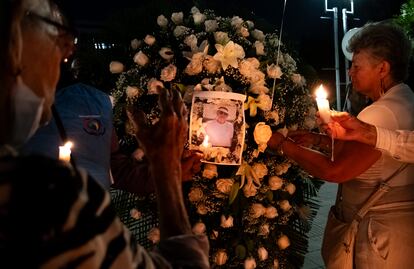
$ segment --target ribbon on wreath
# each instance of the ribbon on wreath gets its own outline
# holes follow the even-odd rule
[[[254,186],[257,190],[261,185],[261,183],[259,178],[253,169],[247,162],[243,161],[242,165],[241,165],[236,173],[236,175],[240,175],[241,177],[240,189],[243,187],[247,179],[246,187],[247,186],[249,187]]]
[[[272,101],[269,95],[265,94],[261,94],[256,98],[251,97],[253,96],[249,96],[247,101],[244,105],[244,109],[246,110],[250,109],[250,115],[251,117],[255,117],[257,113],[257,108],[258,108],[264,111],[268,111],[271,110],[272,105]]]

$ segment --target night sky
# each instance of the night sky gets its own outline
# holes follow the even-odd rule
[[[245,19],[252,19],[258,28],[267,32],[280,28],[284,0],[197,0],[192,1],[178,0],[116,0],[112,1],[82,0],[71,0],[66,2],[70,14],[77,25],[102,24],[113,33],[120,35],[119,39],[131,39],[136,37],[141,38],[154,26],[158,14],[169,14],[176,11],[182,11],[186,14],[195,3],[201,10],[205,8],[214,9],[217,14],[228,16],[237,15]],[[334,66],[333,20],[321,19],[320,16],[332,17],[332,13],[324,13],[324,0],[287,0],[282,41],[286,43],[296,51],[299,58],[305,63],[313,67],[321,79],[330,81],[330,87],[334,89],[334,71],[326,71]],[[348,29],[361,26],[368,21],[376,21],[390,18],[399,14],[400,5],[406,0],[354,0],[354,14],[348,17]],[[328,0],[329,9],[337,5],[341,13],[342,8],[350,9],[350,0]],[[128,30],[119,25],[135,25]],[[342,37],[342,22],[339,26],[340,41]],[[341,68],[343,68],[343,55],[341,51]]]

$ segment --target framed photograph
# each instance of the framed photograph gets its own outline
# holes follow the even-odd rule
[[[244,103],[246,96],[241,94],[227,92],[207,91],[194,92],[190,117],[190,149],[198,150],[204,153],[203,162],[225,165],[241,165],[243,146],[244,148],[245,130]]]

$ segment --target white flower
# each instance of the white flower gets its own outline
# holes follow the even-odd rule
[[[263,144],[267,144],[267,143],[270,139],[272,135],[272,131],[269,125],[266,125],[265,122],[260,122],[256,124],[254,131],[254,138],[255,142],[259,145]]]
[[[220,61],[215,60],[212,55],[206,55],[204,59],[203,64],[204,68],[206,69],[208,73],[213,74],[217,73],[220,69],[221,65]]]
[[[283,73],[282,72],[280,66],[273,64],[267,66],[267,73],[270,78],[277,79],[275,78],[280,79]]]
[[[202,189],[198,187],[193,187],[188,194],[189,201],[193,203],[196,202],[200,201],[203,197],[204,195]]]
[[[155,78],[151,78],[148,82],[147,84],[148,94],[159,94],[159,88],[164,88],[164,87],[163,83]]]
[[[177,13],[172,13],[171,18],[172,21],[177,25],[178,25],[182,24],[183,20],[183,16],[184,16],[183,12],[175,12]]]
[[[296,190],[296,186],[292,183],[289,183],[286,187],[285,185],[285,190],[291,195],[293,195],[294,194]]]
[[[254,23],[252,21],[248,20],[247,22],[246,20],[246,23],[249,29],[253,29],[254,27]]]
[[[228,92],[232,92],[232,88],[226,84],[224,80],[224,76],[223,76],[215,82],[214,89],[216,91]]]
[[[171,64],[169,64],[169,65],[161,70],[161,80],[165,82],[167,82],[171,81],[175,78],[177,70],[177,67],[175,65]]]
[[[225,264],[227,262],[228,256],[225,250],[219,250],[215,253],[214,258],[214,262],[218,265],[220,266]]]
[[[196,75],[202,72],[203,67],[204,53],[200,52],[199,53],[195,53],[192,58],[191,61],[186,67],[184,71],[184,73],[185,73],[191,76],[194,75]]]
[[[199,12],[194,14],[193,13],[193,18],[195,26],[196,25],[198,25],[202,23],[206,20],[206,16],[203,14]]]
[[[219,235],[219,232],[215,230],[212,230],[209,237],[210,237],[210,239],[214,240],[218,239]]]
[[[264,215],[267,218],[272,219],[278,216],[278,213],[276,208],[272,206],[271,206],[267,208],[266,207],[266,211]]]
[[[205,27],[205,31],[208,32],[213,32],[217,30],[218,26],[218,24],[216,20],[206,20],[204,23]]]
[[[117,61],[111,61],[109,67],[110,72],[113,74],[115,74],[123,72],[124,68],[124,66],[121,62]]]
[[[208,164],[208,163],[204,165],[204,167],[203,174],[202,174],[204,178],[211,179],[218,176],[217,170],[217,166],[213,164]]]
[[[135,208],[134,208],[130,210],[130,215],[133,219],[137,220],[141,218],[142,217],[142,213],[138,210]]]
[[[272,102],[272,101],[269,95],[265,94],[262,94],[258,96],[256,100],[257,101],[257,105],[260,109],[264,111],[268,111],[271,110]]]
[[[153,228],[149,231],[147,236],[148,240],[152,242],[154,244],[158,243],[160,240],[160,230],[157,228],[155,227]]]
[[[220,44],[215,44],[216,50],[217,48],[217,52],[214,56],[214,59],[221,62],[222,67],[225,71],[229,65],[230,65],[235,68],[239,67],[238,66],[238,59],[241,59],[245,57],[245,53],[242,47],[236,43],[235,44],[232,40],[224,46]]]
[[[139,40],[135,38],[136,39],[131,40],[131,44],[130,44],[132,49],[135,50],[139,48],[141,44],[141,40]]]
[[[261,225],[259,229],[258,235],[265,236],[269,235],[270,231],[270,227],[268,223],[264,223],[266,224]]]
[[[230,178],[225,179],[225,178],[221,179],[218,179],[216,182],[216,188],[221,192],[225,194],[229,194],[231,190],[234,183],[234,180]]]
[[[252,37],[259,41],[263,41],[262,42],[265,40],[265,36],[263,32],[260,30],[256,29],[252,31],[251,32]]]
[[[264,83],[264,79],[262,82],[251,84],[248,90],[250,92],[254,94],[265,94],[269,92],[269,89],[262,83]]]
[[[263,261],[267,259],[268,257],[268,252],[264,247],[260,247],[259,249],[258,247],[258,256],[260,261]]]
[[[146,35],[146,38],[145,36],[144,41],[147,45],[152,46],[155,42],[156,40],[154,36],[150,35]]]
[[[268,182],[269,186],[270,189],[272,190],[276,190],[281,189],[281,188],[283,185],[283,179],[279,178],[281,177],[275,176],[271,176],[273,177],[270,177]]]
[[[136,63],[141,66],[145,66],[149,61],[149,60],[148,56],[141,51],[139,51],[139,52],[135,54],[133,59],[135,63]]]
[[[255,41],[254,46],[256,50],[256,54],[259,55],[265,55],[264,48],[264,44],[260,41]]]
[[[231,20],[231,24],[235,29],[239,29],[242,25],[243,21],[243,19],[241,19],[241,18],[237,16],[233,16]]]
[[[245,196],[245,197],[249,198],[247,197],[252,197],[256,195],[257,194],[257,190],[255,186],[252,184],[248,185],[245,185],[243,188],[243,192]]]
[[[206,226],[203,222],[199,222],[195,224],[192,229],[193,233],[197,235],[201,235],[205,234],[206,230]]]
[[[159,15],[157,18],[157,23],[161,28],[165,28],[168,24],[168,19],[163,15]]]
[[[159,55],[164,59],[168,61],[169,61],[174,57],[174,53],[171,49],[171,48],[166,47],[162,47],[159,52]]]
[[[279,202],[279,205],[281,209],[285,212],[289,211],[292,207],[289,202],[288,200],[283,200]]]
[[[252,257],[248,258],[247,258],[244,263],[244,268],[247,269],[252,269],[256,268],[256,262],[254,258]]]
[[[285,235],[282,235],[277,241],[277,243],[280,249],[283,250],[290,246],[290,242],[289,238]]]
[[[268,120],[272,120],[276,123],[274,124],[277,125],[279,124],[279,114],[277,110],[271,110],[273,111],[269,111],[265,112],[265,119]]]
[[[291,164],[287,162],[280,164],[275,167],[275,171],[276,175],[281,175],[286,173],[289,169],[291,165]]]
[[[229,39],[228,33],[220,31],[216,32],[214,32],[214,36],[216,44],[217,43],[223,45],[227,44],[230,41],[230,37]]]
[[[179,37],[180,37],[187,33],[189,29],[187,27],[183,26],[179,26],[181,25],[177,26],[176,26],[173,32],[173,35],[178,38]]]
[[[266,209],[262,204],[258,203],[253,203],[250,208],[249,215],[253,218],[259,218],[259,217],[264,215],[266,211]]]
[[[193,50],[197,48],[197,37],[193,34],[189,35],[184,39],[184,44],[185,44],[191,48]]]
[[[294,83],[299,86],[304,86],[306,83],[306,81],[303,76],[302,76],[299,74],[295,73],[291,75],[291,78]]]
[[[138,97],[138,96],[140,92],[139,88],[135,86],[127,86],[126,92],[127,98],[131,98]]]
[[[233,221],[234,221],[232,216],[228,216],[227,218],[223,215],[221,215],[221,222],[220,226],[224,228],[229,228],[234,226]]]
[[[200,13],[200,10],[195,6],[193,6],[190,11],[191,15],[192,14]]]

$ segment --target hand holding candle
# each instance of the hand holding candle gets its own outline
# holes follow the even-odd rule
[[[325,123],[329,123],[331,121],[330,116],[331,118],[331,111],[329,106],[329,102],[327,99],[327,93],[322,84],[318,87],[318,88],[315,93],[316,97],[316,100],[318,108],[319,113],[321,118]]]
[[[64,146],[59,146],[59,160],[61,160],[69,163],[71,158],[71,148],[73,145],[73,143],[69,141],[67,142],[66,142]]]

